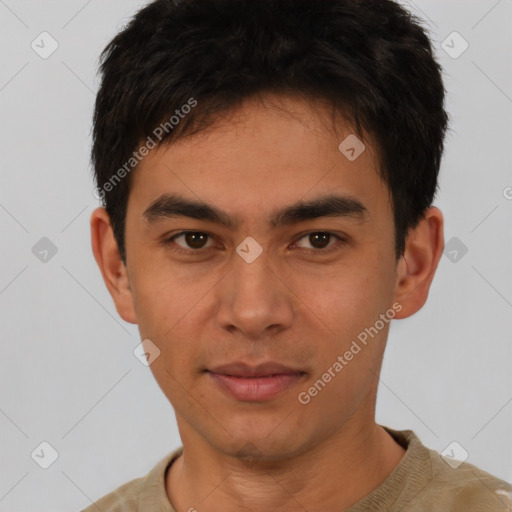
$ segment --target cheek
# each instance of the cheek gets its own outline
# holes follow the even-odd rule
[[[303,290],[300,299],[304,306],[301,313],[309,326],[305,329],[314,340],[317,361],[315,378],[319,378],[325,372],[337,361],[338,356],[344,356],[347,352],[347,363],[340,372],[336,372],[329,393],[341,393],[335,398],[341,399],[357,392],[357,385],[364,389],[372,378],[372,372],[377,373],[388,332],[391,315],[384,324],[379,318],[389,310],[392,299],[392,281],[389,277],[390,271],[384,268],[384,260],[375,258],[363,264],[361,260],[356,264],[345,266],[325,277],[305,280],[302,286]]]
[[[179,330],[181,322],[190,314],[197,310],[210,289],[214,286],[216,281],[214,273],[209,272],[197,272],[192,265],[181,268],[164,261],[152,262],[148,258],[138,269],[132,279],[132,292],[140,331],[161,339],[167,338],[174,329]]]
[[[296,293],[304,307],[304,313],[317,318],[317,323],[333,335],[354,335],[362,328],[366,327],[369,321],[373,324],[381,312],[385,311],[390,294],[388,284],[379,280],[377,276],[378,271],[372,267],[365,269],[360,263],[358,267],[352,267],[339,268],[337,272],[331,272],[322,277],[318,275],[310,279],[306,276],[302,275],[303,280],[296,287]]]
[[[194,386],[193,370],[197,366],[203,347],[200,341],[205,338],[203,332],[207,327],[214,310],[209,306],[209,292],[218,280],[212,274],[200,276],[189,266],[186,273],[175,267],[160,264],[155,266],[147,265],[139,270],[133,281],[132,289],[141,339],[150,339],[160,350],[159,357],[151,364],[150,368],[157,382],[168,399],[179,403],[182,396],[186,406],[192,405],[187,402],[188,393],[183,394],[185,389],[190,389]]]
[[[303,313],[306,317],[307,331],[314,338],[315,352],[314,357],[315,361],[314,370],[309,380],[301,390],[311,402],[309,407],[320,415],[329,410],[333,418],[346,420],[350,417],[376,384],[388,330],[388,322],[375,334],[370,330],[390,306],[383,300],[384,292],[376,283],[370,284],[364,274],[347,273],[339,276],[336,281],[308,283],[307,306]],[[320,331],[311,328],[313,324],[319,326]]]

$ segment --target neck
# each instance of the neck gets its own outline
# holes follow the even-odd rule
[[[363,425],[353,422],[346,424],[341,432],[337,432],[315,447],[293,458],[277,461],[249,464],[233,457],[220,453],[208,444],[200,436],[182,437],[184,452],[171,467],[166,476],[166,489],[169,499],[177,511],[199,509],[214,512],[237,510],[309,510],[340,511],[354,505],[381,484],[391,473],[403,457],[405,450],[381,427],[373,422]]]

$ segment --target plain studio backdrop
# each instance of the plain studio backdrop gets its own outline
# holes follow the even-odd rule
[[[118,0],[29,1],[1,0],[0,5],[0,45],[1,167],[0,207],[1,235],[0,300],[2,327],[0,371],[0,425],[1,431],[0,512],[50,512],[79,510],[126,481],[146,474],[162,457],[180,444],[173,411],[150,372],[132,353],[140,341],[136,327],[119,319],[91,252],[89,215],[97,205],[89,160],[91,120],[98,79],[96,73],[98,56],[106,44],[145,2]],[[511,377],[512,247],[512,80],[511,38],[512,1],[418,1],[404,4],[425,21],[444,71],[451,125],[440,175],[440,191],[434,204],[444,212],[446,246],[426,306],[411,318],[392,322],[378,396],[377,421],[394,429],[413,429],[426,445],[441,452],[452,445],[472,463],[501,478],[512,481],[512,381]]]

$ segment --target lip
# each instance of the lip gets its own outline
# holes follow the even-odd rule
[[[222,390],[238,400],[252,402],[269,400],[293,386],[297,384],[303,379],[306,372],[276,363],[266,363],[255,366],[250,366],[244,363],[238,362],[216,367],[211,370],[207,370],[207,374],[219,385]]]
[[[221,365],[207,370],[216,374],[218,374],[239,377],[267,377],[280,374],[288,374],[305,373],[302,370],[284,365],[279,363],[271,362],[262,363],[258,365],[252,366],[242,362],[234,362],[229,364]]]

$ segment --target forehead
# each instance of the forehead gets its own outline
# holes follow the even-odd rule
[[[380,177],[375,149],[370,137],[361,141],[342,118],[333,119],[332,110],[320,102],[311,103],[301,99],[275,96],[259,100],[248,100],[237,109],[221,117],[206,130],[152,150],[139,164],[131,179],[130,201],[136,204],[139,212],[144,210],[162,194],[170,193],[216,205],[224,211],[230,211],[243,219],[244,214],[269,213],[277,208],[333,193],[343,194],[369,204],[369,211],[389,208],[388,188]]]

